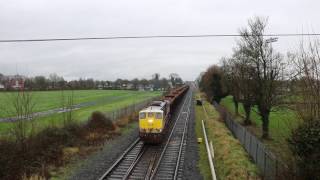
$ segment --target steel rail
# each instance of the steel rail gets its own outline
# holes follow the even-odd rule
[[[123,176],[123,180],[125,180],[129,177],[132,172],[132,171],[137,164],[140,160],[143,154],[146,152],[147,148],[144,147],[143,150],[141,150],[139,154],[135,160],[131,165],[127,171],[124,177]]]
[[[141,141],[140,138],[137,138],[125,151],[116,161],[99,179],[100,180],[104,180],[112,171],[125,157],[135,146],[136,145]]]
[[[190,105],[188,108],[187,116],[185,122],[183,134],[181,139],[181,143],[180,144],[178,157],[176,166],[175,168],[174,179],[177,179],[179,166],[180,165],[180,161],[183,147],[184,142],[186,133],[187,133],[188,124],[189,120],[187,119],[189,119],[190,111]]]
[[[188,95],[190,96],[186,98],[181,109],[180,110],[179,114],[177,118],[170,134],[161,154],[155,167],[151,175],[150,179],[153,179],[157,172],[159,167],[160,163],[162,160],[167,149],[169,143],[175,130],[176,126],[181,114],[182,114],[183,107],[185,106],[186,102],[191,100],[191,95]]]
[[[150,163],[146,174],[144,179],[147,180],[149,180],[154,166],[156,161],[157,155],[157,154],[152,158]]]

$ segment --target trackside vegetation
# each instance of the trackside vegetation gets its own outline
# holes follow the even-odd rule
[[[103,147],[105,143],[122,134],[126,134],[131,129],[137,127],[137,111],[128,116],[120,118],[115,122],[113,122],[102,113],[97,111],[92,113],[87,122],[83,124],[76,123],[68,124],[62,127],[49,126],[36,133],[25,137],[24,141],[19,143],[18,142],[6,139],[0,139],[0,179],[68,179],[68,175],[72,174],[72,170],[76,167],[80,160],[84,160],[87,156]]]
[[[312,159],[319,159],[320,153],[320,147],[318,129],[320,118],[320,40],[316,38],[312,39],[301,40],[298,48],[292,51],[288,51],[285,55],[277,51],[272,44],[278,38],[270,38],[265,36],[269,18],[256,16],[248,20],[247,26],[239,29],[239,37],[233,49],[233,53],[226,57],[221,57],[219,64],[212,65],[199,75],[198,84],[202,92],[204,92],[211,103],[215,102],[224,106],[233,113],[237,120],[248,129],[252,131],[257,137],[261,137],[262,142],[275,154],[277,159],[283,162],[287,165],[290,172],[297,179],[319,179],[319,171],[320,161],[309,161]]]
[[[214,149],[214,164],[218,180],[219,179],[241,179],[245,180],[250,179],[260,179],[259,171],[256,165],[252,161],[238,140],[234,138],[221,119],[218,112],[206,101],[204,101],[204,107],[200,106],[195,106],[196,124],[196,134],[198,138],[204,138],[201,124],[201,120],[205,120],[205,124],[207,129],[208,140],[212,141]],[[207,157],[205,145],[203,141],[199,146],[199,151],[200,159],[198,165],[201,173],[205,179],[211,179],[211,174]],[[208,115],[208,119],[205,114],[207,111]],[[200,93],[196,94],[199,98]],[[205,113],[204,108],[207,109]]]
[[[292,153],[290,150],[287,140],[290,137],[292,129],[295,129],[299,124],[299,120],[295,111],[291,110],[287,108],[282,108],[274,111],[270,113],[270,121],[269,128],[271,135],[272,133],[271,139],[261,139],[272,151],[275,155],[286,162],[291,162],[292,164],[293,158]],[[245,112],[242,103],[239,103],[238,115],[236,115],[235,108],[232,96],[227,96],[221,100],[221,105],[225,107],[228,111],[228,112],[232,114],[235,120],[242,124],[244,123],[245,116]],[[253,111],[251,113],[250,119],[252,123],[251,127],[250,125],[245,127],[258,137],[261,137],[262,133],[261,128],[262,124],[261,117],[257,113],[256,107],[253,107]]]

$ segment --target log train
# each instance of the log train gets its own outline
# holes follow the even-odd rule
[[[173,89],[159,101],[154,101],[149,104],[149,106],[143,109],[139,113],[139,135],[142,140],[147,143],[157,144],[162,142],[163,139],[168,130],[169,123],[171,119],[171,115],[178,103],[182,98],[189,88],[188,84],[180,87]]]

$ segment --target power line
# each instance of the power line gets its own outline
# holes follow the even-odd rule
[[[54,38],[34,39],[6,39],[0,40],[0,43],[13,43],[32,42],[37,42],[58,41],[73,41],[94,40],[104,40],[125,39],[143,39],[164,38],[192,38],[223,37],[241,37],[241,35],[239,34],[201,34],[199,35],[161,35],[141,36],[120,36],[100,37],[85,37],[65,38]],[[265,34],[261,36],[270,37],[275,37],[273,36],[282,37],[305,36],[320,36],[320,34],[318,33],[305,34],[303,33],[294,33],[292,34],[289,33],[285,34]]]

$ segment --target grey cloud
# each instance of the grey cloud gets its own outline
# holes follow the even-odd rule
[[[30,0],[26,1],[18,0],[1,0],[0,5],[0,39],[41,38],[63,37],[153,35],[196,34],[232,34],[237,33],[239,28],[245,26],[247,19],[255,15],[269,16],[269,33],[298,33],[311,31],[320,33],[320,26],[318,8],[320,4],[318,1],[287,0],[279,1],[273,0],[267,1],[245,0],[194,1],[190,0],[179,1],[161,0],[154,1],[146,0],[124,0],[110,1],[92,0],[88,1],[80,0]],[[31,43],[12,44],[6,43],[0,44],[0,72],[7,74],[16,74],[16,65],[19,73],[31,76],[40,74],[45,75],[55,72],[69,79],[81,77],[88,77],[113,80],[117,78],[149,78],[154,72],[160,72],[163,77],[172,72],[177,72],[185,79],[192,80],[210,64],[217,63],[221,56],[226,56],[230,54],[235,43],[235,38],[208,38],[182,39],[156,39],[93,41],[61,42]],[[281,38],[273,45],[283,53],[295,48],[301,38]]]

